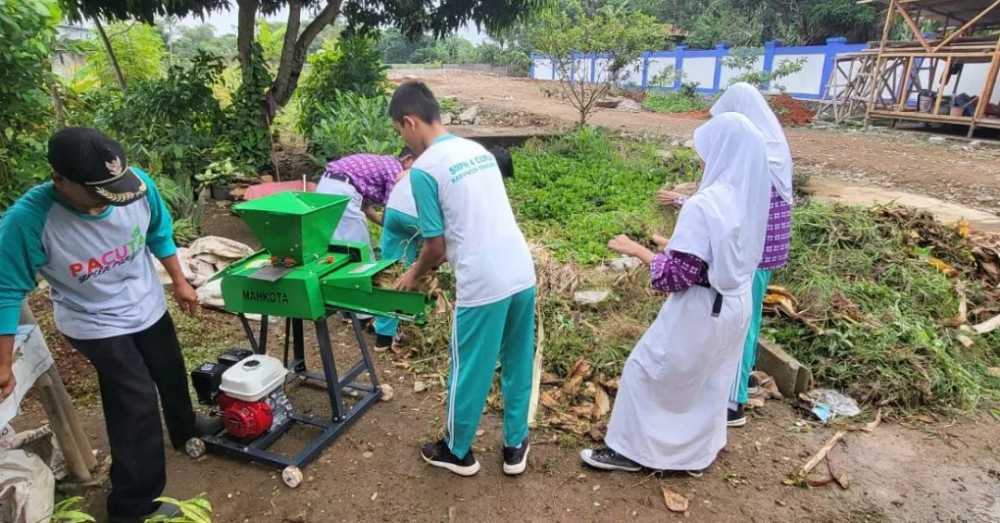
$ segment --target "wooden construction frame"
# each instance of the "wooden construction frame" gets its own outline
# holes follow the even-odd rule
[[[841,107],[840,114],[834,109],[834,119],[839,121],[851,114],[859,96],[865,96],[865,128],[875,118],[890,120],[893,125],[902,120],[967,126],[970,138],[978,127],[1000,129],[1000,117],[987,116],[987,111],[1000,71],[1000,34],[978,39],[966,37],[974,31],[1000,26],[1000,0],[862,0],[858,3],[884,2],[887,6],[881,39],[877,47],[845,58],[863,64],[859,74],[844,86],[828,90],[835,96],[832,105]],[[955,74],[960,75],[962,64],[987,63],[989,67],[983,88],[973,99],[971,116],[961,115],[941,114],[946,89]],[[945,26],[953,22],[959,26],[935,41],[928,41],[916,22],[921,14],[944,21]],[[888,39],[897,20],[903,20],[915,39],[908,42],[893,42]],[[930,108],[920,102],[915,109],[908,106],[911,95],[924,91],[937,93]],[[921,74],[926,70],[930,85],[921,86]],[[959,86],[956,79],[954,90]]]

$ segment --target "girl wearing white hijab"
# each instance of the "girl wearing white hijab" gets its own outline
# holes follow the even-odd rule
[[[751,291],[753,275],[762,255],[767,221],[768,183],[764,138],[748,119],[738,114],[721,114],[699,128],[694,135],[695,149],[706,164],[699,190],[681,209],[674,233],[664,253],[656,255],[623,235],[611,241],[610,248],[637,257],[650,264],[654,287],[672,292],[651,327],[644,334],[626,361],[604,448],[582,450],[581,460],[598,469],[637,471],[643,466],[653,469],[699,471],[711,464],[726,441],[726,422],[722,415],[740,362],[742,348],[751,315]]]
[[[764,98],[756,88],[746,83],[738,83],[729,87],[709,111],[715,117],[728,112],[739,113],[747,117],[765,138],[771,191],[768,224],[763,257],[754,277],[753,292],[753,311],[744,347],[740,371],[731,388],[727,420],[728,425],[736,427],[745,425],[747,420],[743,408],[748,400],[748,390],[750,375],[756,363],[758,340],[762,319],[763,300],[773,271],[785,265],[788,261],[791,233],[792,188],[793,166],[788,143],[780,123]]]

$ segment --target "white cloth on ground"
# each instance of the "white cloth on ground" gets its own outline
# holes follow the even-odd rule
[[[668,248],[696,255],[708,263],[711,288],[696,286],[669,296],[653,324],[640,339],[626,362],[605,442],[613,450],[646,467],[663,470],[700,470],[711,464],[726,442],[726,409],[730,388],[737,372],[750,319],[752,276],[762,254],[767,219],[769,191],[764,139],[744,116],[728,113],[712,119],[695,132],[695,148],[707,165],[699,192],[684,205]],[[724,297],[718,316],[711,315],[718,291]]]
[[[726,112],[736,112],[744,115],[754,124],[764,137],[767,148],[767,157],[771,183],[784,201],[790,204],[793,202],[793,163],[787,138],[778,119],[759,90],[747,83],[741,82],[728,87],[711,109],[713,117]]]
[[[35,523],[48,520],[53,510],[55,484],[53,473],[39,456],[19,449],[0,451],[0,521],[15,523]]]

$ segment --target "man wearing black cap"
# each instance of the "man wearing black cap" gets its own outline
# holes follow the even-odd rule
[[[97,370],[112,459],[108,515],[111,522],[141,521],[151,514],[176,514],[177,507],[154,503],[164,488],[166,476],[159,402],[162,406],[172,446],[179,449],[191,438],[217,429],[209,420],[195,417],[190,399],[184,362],[152,256],[159,258],[172,279],[176,301],[186,313],[197,313],[197,294],[184,277],[177,259],[170,215],[150,177],[140,169],[128,166],[122,146],[92,128],[67,128],[56,133],[49,141],[48,158],[53,170],[52,181],[33,187],[0,217],[0,360],[0,400],[12,392],[16,378],[11,373],[15,335],[22,300],[34,289],[38,273],[50,283],[55,326]]]

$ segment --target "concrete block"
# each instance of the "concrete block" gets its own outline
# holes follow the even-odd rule
[[[814,384],[811,370],[785,351],[781,346],[761,338],[758,343],[758,354],[756,368],[773,377],[780,392],[787,398],[795,398],[800,393],[810,390]]]

